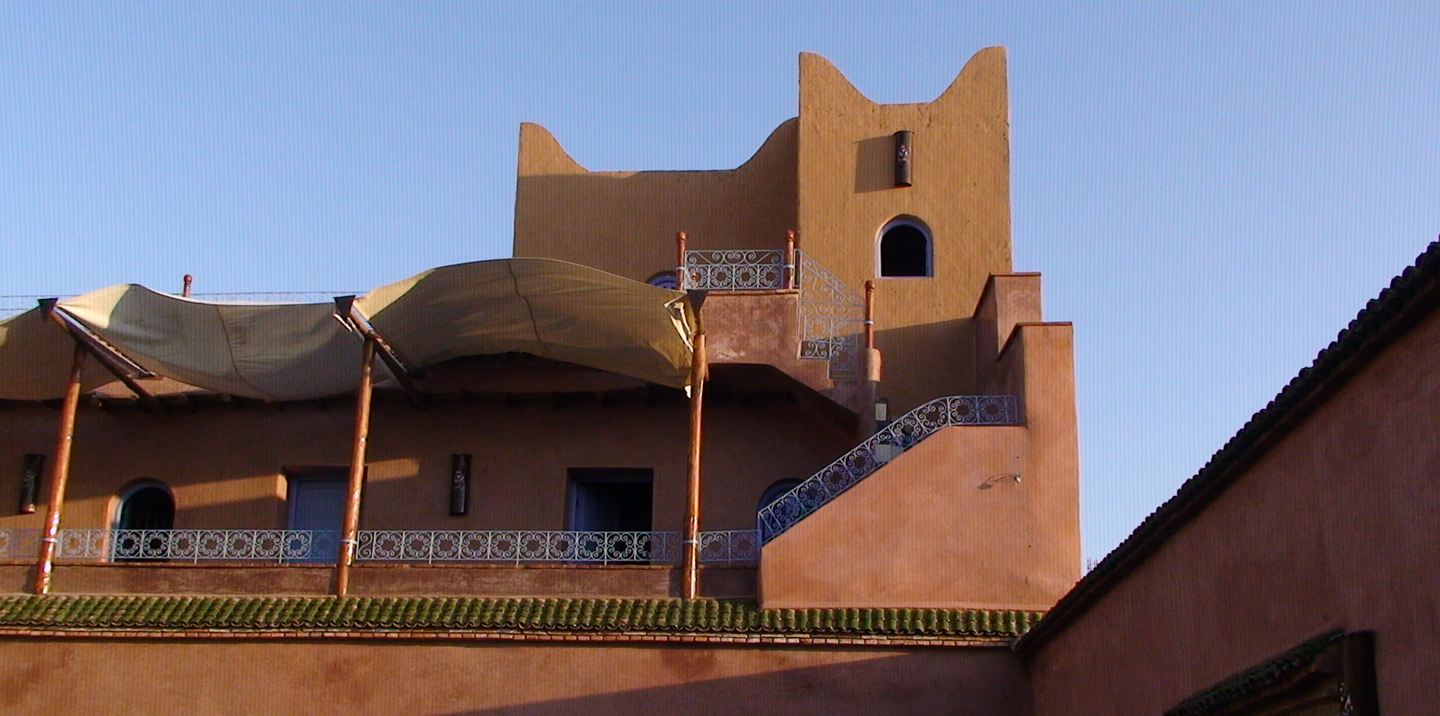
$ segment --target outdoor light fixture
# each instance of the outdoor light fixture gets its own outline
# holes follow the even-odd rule
[[[468,454],[452,454],[451,459],[450,484],[450,498],[449,515],[454,516],[464,516],[469,514],[469,492],[472,460],[472,456]]]
[[[908,130],[901,130],[894,133],[895,147],[895,159],[894,186],[899,187],[908,187],[912,185],[911,162],[913,149],[912,145],[913,133]]]

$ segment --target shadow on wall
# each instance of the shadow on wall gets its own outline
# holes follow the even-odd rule
[[[862,139],[856,143],[856,173],[854,187],[855,193],[866,193],[897,188],[895,184],[895,139],[892,135]]]
[[[450,713],[445,716],[487,716],[491,715],[538,716],[653,713],[662,714],[761,716],[767,714],[801,715],[808,714],[875,716],[887,714],[952,713],[997,716],[1029,712],[1029,687],[1012,655],[997,649],[968,664],[949,658],[914,654],[874,658],[842,664],[787,669],[747,676],[704,678],[716,669],[717,655],[713,650],[665,647],[663,662],[668,677],[689,681],[682,684],[629,690]],[[980,656],[969,649],[963,656]],[[627,678],[617,673],[616,681]]]
[[[690,172],[641,172],[628,175],[590,174],[523,176],[518,179],[517,194],[529,200],[517,206],[517,234],[527,238],[516,252],[576,262],[642,281],[656,271],[673,269],[675,261],[675,231],[686,231],[693,249],[783,249],[786,231],[795,228],[797,199],[793,181],[760,181],[737,171]]]
[[[876,345],[882,353],[883,369],[878,395],[889,400],[892,419],[933,398],[952,395],[965,395],[977,393],[974,366],[973,319],[964,318],[876,331]]]

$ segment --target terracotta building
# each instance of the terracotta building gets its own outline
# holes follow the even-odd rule
[[[513,258],[442,267],[357,296],[284,304],[229,304],[124,285],[42,305],[0,323],[0,492],[17,502],[0,517],[0,649],[0,702],[8,712],[499,714],[606,713],[1037,714],[1422,713],[1440,679],[1422,651],[1440,623],[1430,589],[1437,556],[1435,417],[1440,249],[1432,249],[1124,545],[1081,580],[1078,521],[1078,457],[1071,325],[1042,319],[1040,277],[1011,267],[1008,110],[1003,49],[980,51],[940,97],[927,104],[875,105],[820,56],[801,55],[799,116],[780,125],[746,164],[723,172],[587,172],[539,125],[521,127]]]
[[[1024,712],[1030,694],[1009,644],[1079,579],[1077,444],[1070,325],[1042,321],[1039,275],[1011,272],[1008,111],[1003,49],[978,53],[941,98],[921,105],[875,105],[820,56],[801,56],[799,117],[781,124],[745,165],[729,171],[588,173],[539,125],[521,126],[514,258],[444,267],[356,296],[296,304],[230,304],[122,285],[40,306],[0,324],[0,490],[20,503],[0,520],[0,651],[27,670],[0,690],[9,709],[93,713],[115,702],[145,703],[149,712],[371,713],[746,712],[804,713]]]

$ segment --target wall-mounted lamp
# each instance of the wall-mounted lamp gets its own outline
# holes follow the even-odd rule
[[[453,454],[451,458],[449,515],[454,516],[463,516],[468,515],[472,456],[468,454]]]
[[[908,187],[912,185],[912,177],[911,170],[913,146],[912,148],[913,133],[908,130],[901,130],[894,133],[895,147],[895,162],[894,185],[898,187]]]
[[[22,514],[28,514],[36,512],[36,507],[45,461],[45,454],[24,454],[23,459],[22,475],[18,511]]]

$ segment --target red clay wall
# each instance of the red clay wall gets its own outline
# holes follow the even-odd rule
[[[938,648],[899,650],[824,648],[688,648],[677,643],[651,647],[349,641],[59,640],[0,639],[0,684],[0,711],[60,716],[140,712],[151,714],[254,714],[312,716],[328,714],[411,715],[703,714],[870,716],[955,713],[976,716],[1027,716],[1029,694],[1018,661],[1004,648]]]
[[[1031,662],[1038,716],[1158,714],[1195,692],[1328,629],[1375,630],[1379,696],[1382,714],[1432,714],[1440,700],[1440,664],[1434,646],[1440,639],[1440,546],[1435,519],[1440,510],[1440,371],[1440,314],[1436,314],[1397,342],[1259,460],[1240,479],[1036,654]]]
[[[1079,579],[1078,459],[1071,327],[1067,324],[1021,324],[1014,330],[999,361],[994,364],[996,392],[1019,396],[1025,427],[952,427],[938,431],[769,542],[763,550],[760,577],[761,600],[765,607],[849,606],[961,607],[1047,609]]]

